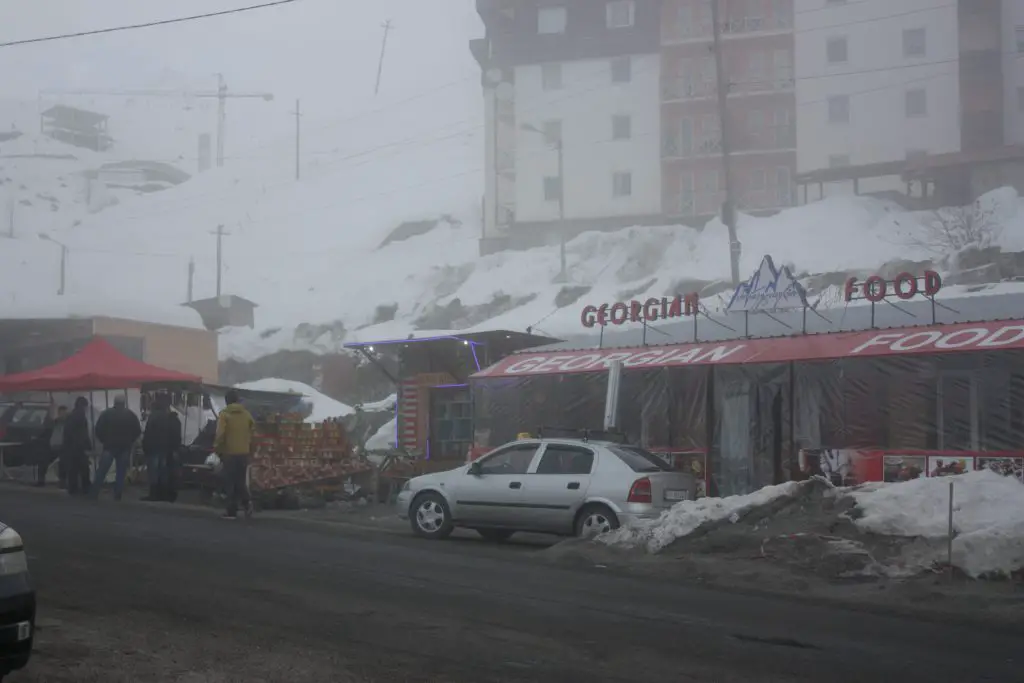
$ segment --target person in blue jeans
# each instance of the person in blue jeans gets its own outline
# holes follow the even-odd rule
[[[141,425],[138,416],[126,407],[125,397],[119,396],[114,399],[114,405],[101,413],[96,423],[94,432],[96,440],[102,445],[103,452],[96,470],[94,484],[90,492],[93,498],[97,498],[112,464],[116,465],[114,492],[114,499],[118,501],[122,498],[125,479],[130,462],[132,448],[142,433]]]

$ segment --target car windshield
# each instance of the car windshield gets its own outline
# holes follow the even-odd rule
[[[22,426],[29,427],[40,426],[45,423],[48,412],[46,408],[19,408],[14,414],[11,419],[10,424],[14,426]]]
[[[671,469],[666,462],[657,456],[639,447],[626,445],[613,445],[608,447],[616,456],[630,467],[634,472],[648,472],[671,471]]]

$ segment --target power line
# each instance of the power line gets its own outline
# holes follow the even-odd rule
[[[0,48],[60,40],[146,28],[180,23],[229,15],[295,3],[300,0],[275,0],[270,2],[225,10],[156,21],[127,25],[63,34],[0,43]]]

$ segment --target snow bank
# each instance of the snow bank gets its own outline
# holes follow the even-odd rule
[[[796,495],[802,486],[808,486],[812,482],[788,482],[779,485],[769,486],[749,494],[732,496],[724,498],[703,498],[692,501],[683,501],[661,514],[659,518],[635,523],[598,537],[597,541],[616,546],[630,547],[645,546],[650,553],[657,553],[679,538],[687,536],[703,525],[728,519],[734,522],[747,510],[769,504],[783,497]]]
[[[267,378],[260,380],[239,384],[237,388],[250,390],[300,394],[304,397],[302,402],[312,407],[312,413],[307,417],[306,422],[313,423],[319,423],[329,419],[343,417],[354,413],[354,409],[346,404],[331,398],[308,385],[300,382],[274,378]]]
[[[948,521],[949,487],[952,481],[954,488],[954,516],[953,564],[972,577],[993,573],[1008,573],[1024,568],[1024,486],[1015,477],[1006,477],[986,469],[950,478],[923,478],[895,484],[878,484],[850,492],[862,514],[855,522],[861,530],[884,535],[940,539],[947,537]]]
[[[371,402],[366,402],[359,405],[359,409],[365,412],[375,412],[392,411],[394,408],[397,401],[397,394],[391,394],[386,398],[379,401]]]
[[[368,451],[390,450],[396,446],[396,421],[393,419],[380,427],[378,431],[368,439],[364,448]]]

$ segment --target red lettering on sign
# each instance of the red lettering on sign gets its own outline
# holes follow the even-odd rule
[[[940,275],[934,271],[929,270],[924,272],[924,292],[927,296],[932,297],[939,292],[942,286],[942,281]]]
[[[864,297],[871,302],[880,302],[886,297],[887,291],[887,284],[884,278],[877,275],[866,278],[863,289]]]
[[[896,295],[900,298],[905,300],[913,298],[918,292],[917,278],[908,272],[902,272],[894,279],[894,287]],[[905,290],[904,285],[907,286]]]
[[[598,309],[594,306],[588,305],[583,308],[581,315],[581,324],[586,328],[590,328],[594,327],[597,321],[596,316]]]
[[[844,289],[844,295],[845,301],[850,302],[852,299],[856,289],[857,283],[857,278],[851,277],[846,281]]]
[[[614,303],[611,308],[610,322],[615,325],[621,325],[626,322],[628,314],[628,308],[626,304],[622,302]]]
[[[644,318],[649,322],[656,321],[659,317],[659,301],[654,298],[650,298],[645,302],[644,309]]]
[[[630,322],[641,322],[643,319],[643,305],[638,301],[634,300],[629,303],[630,309]]]
[[[601,326],[606,326],[608,319],[608,304],[603,304],[598,308],[597,319],[597,324]]]

